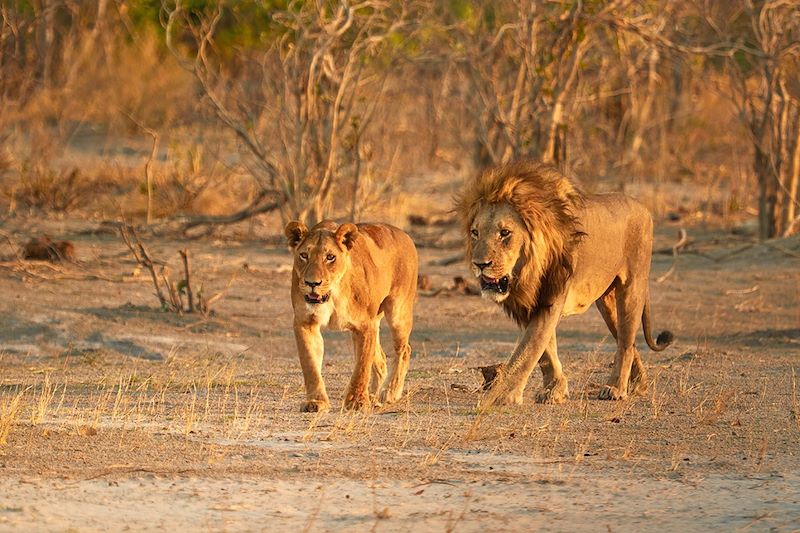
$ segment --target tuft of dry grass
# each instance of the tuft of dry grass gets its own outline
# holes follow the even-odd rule
[[[10,398],[3,398],[0,402],[0,446],[5,445],[12,429],[18,418],[20,411],[20,403],[25,392],[24,388]]]

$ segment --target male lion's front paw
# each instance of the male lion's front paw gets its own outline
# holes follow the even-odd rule
[[[521,405],[523,402],[523,395],[522,391],[499,392],[493,387],[489,389],[480,402],[479,407],[483,409],[495,406],[500,406]]]
[[[552,381],[538,390],[535,396],[536,403],[553,404],[560,404],[565,402],[569,397],[568,383],[566,378],[561,378]]]
[[[600,389],[599,393],[598,398],[602,400],[623,400],[627,399],[627,392],[621,391],[618,387],[607,385]]]
[[[369,396],[366,392],[362,393],[350,393],[346,396],[344,404],[345,408],[349,410],[363,410],[369,408],[371,404]]]
[[[301,412],[305,412],[312,413],[325,411],[330,408],[330,404],[328,400],[310,400],[305,402],[301,406]]]

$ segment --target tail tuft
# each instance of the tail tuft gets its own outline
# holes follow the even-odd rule
[[[666,330],[663,331],[657,336],[656,343],[659,348],[665,348],[671,344],[675,339],[675,338],[672,332]]]

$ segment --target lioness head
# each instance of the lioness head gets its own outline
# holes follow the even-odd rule
[[[323,221],[309,230],[303,222],[293,221],[285,227],[285,235],[294,252],[294,267],[299,291],[303,296],[307,305],[316,306],[327,302],[350,265],[350,252],[358,235],[358,229],[352,222],[340,225],[330,221]]]
[[[486,205],[479,209],[471,224],[470,231],[471,244],[470,265],[473,273],[479,280],[483,297],[499,303],[508,297],[510,286],[514,279],[522,253],[523,246],[526,241],[525,234],[526,230],[517,212],[506,202]]]

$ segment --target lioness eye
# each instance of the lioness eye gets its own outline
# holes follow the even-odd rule
[[[472,228],[471,233],[473,237],[478,237],[479,233],[477,229],[473,229]]]
[[[502,229],[501,231],[500,229],[500,236],[504,238],[511,234],[510,230],[506,229]]]
[[[326,260],[329,262],[333,262],[336,258],[333,254],[329,254],[326,256]]]
[[[303,252],[299,254],[300,259],[304,261],[306,261],[308,258],[308,254],[304,252]]]

